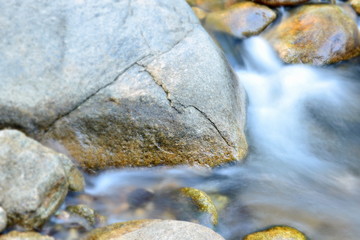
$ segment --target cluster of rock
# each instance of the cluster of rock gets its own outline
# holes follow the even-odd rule
[[[85,180],[73,161],[88,171],[113,167],[197,164],[211,167],[232,161],[244,159],[247,153],[247,144],[245,134],[245,91],[227,63],[223,54],[203,28],[184,0],[128,1],[33,1],[16,6],[9,1],[2,4],[1,31],[4,41],[0,42],[1,61],[0,68],[0,129],[19,129],[0,131],[0,231],[15,226],[28,230],[38,229],[57,211],[69,191],[82,191]],[[320,5],[302,6],[294,9],[290,16],[268,29],[277,16],[276,11],[267,6],[294,5],[300,1],[275,1],[239,2],[232,0],[194,0],[188,1],[207,28],[242,38],[259,34],[266,29],[264,36],[274,47],[284,61],[290,63],[329,64],[360,55],[360,35],[355,21],[351,14],[340,6]],[[141,220],[112,225],[97,229],[87,235],[86,239],[154,239],[192,239],[224,239],[209,228],[191,222],[156,220]],[[179,190],[177,197],[180,205],[192,207],[194,214],[205,216],[206,221],[202,224],[212,227],[218,223],[217,208],[208,195],[198,189],[184,188]],[[106,220],[86,206],[72,206],[62,211],[69,222],[72,215],[86,220],[86,231],[106,224]],[[288,239],[305,239],[305,235],[286,227],[280,227],[249,236],[245,239],[268,239],[272,236]],[[54,239],[37,233],[13,231],[0,237],[0,239]],[[351,0],[352,7],[359,12],[358,0]],[[324,30],[318,35],[319,27]]]
[[[222,32],[238,38],[244,38],[261,34],[273,47],[284,62],[289,63],[304,63],[316,65],[321,65],[335,63],[353,58],[360,55],[360,33],[356,22],[357,17],[355,12],[346,4],[339,5],[331,4],[311,4],[298,6],[291,10],[287,17],[282,17],[276,24],[272,24],[276,18],[277,14],[275,10],[268,7],[293,5],[297,5],[308,0],[293,1],[289,0],[257,0],[257,4],[250,2],[231,3],[231,7],[219,9],[219,7],[210,9],[201,7],[205,4],[193,5],[193,9],[195,12],[204,23],[205,27],[211,31]],[[353,8],[359,13],[360,7],[359,0],[353,0],[349,2]],[[209,12],[199,12],[198,8],[203,8],[203,11]],[[194,4],[192,0],[187,2]]]
[[[0,129],[16,129],[20,130],[1,130],[0,138],[0,230],[18,228],[25,230],[40,229],[55,212],[57,220],[65,226],[75,221],[81,221],[86,231],[107,223],[102,217],[86,206],[70,206],[56,213],[69,191],[81,191],[84,186],[84,179],[73,161],[88,171],[112,167],[193,164],[212,166],[244,158],[247,152],[247,144],[244,132],[245,122],[245,91],[225,59],[223,54],[203,28],[184,0],[159,1],[65,1],[61,2],[29,1],[17,6],[9,2],[2,4],[1,33],[5,40],[0,43],[1,56],[0,75],[1,80],[0,97]],[[34,232],[21,232],[13,231],[0,237],[2,239],[53,239]],[[174,225],[187,227],[190,236],[206,234],[221,237],[204,227],[196,226],[199,232],[193,231],[194,225],[180,222]],[[199,212],[207,212],[209,207],[209,224],[215,224],[217,220],[216,210],[212,206],[197,201]],[[165,222],[160,225],[173,228],[174,224]],[[190,198],[188,191],[184,191],[184,198]],[[151,224],[151,229],[159,224]],[[185,230],[176,233],[184,234]]]

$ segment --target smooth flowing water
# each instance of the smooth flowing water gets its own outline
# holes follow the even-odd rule
[[[249,154],[244,164],[233,164],[212,170],[196,167],[159,168],[145,169],[123,169],[104,172],[97,176],[88,176],[85,194],[75,196],[67,200],[67,204],[78,203],[89,204],[102,214],[108,216],[110,223],[134,219],[151,218],[173,219],[177,217],[162,206],[171,206],[171,199],[167,199],[162,193],[181,186],[198,188],[210,194],[220,194],[228,198],[228,203],[220,213],[219,225],[214,229],[227,239],[239,239],[249,233],[274,225],[287,225],[300,229],[312,239],[324,240],[339,239],[356,240],[360,235],[360,71],[359,58],[350,62],[324,68],[301,65],[284,65],[268,45],[259,36],[242,41],[224,39],[220,41],[248,94],[247,131],[250,149]],[[145,206],[134,208],[129,205],[129,194],[138,188],[146,189],[155,194]]]

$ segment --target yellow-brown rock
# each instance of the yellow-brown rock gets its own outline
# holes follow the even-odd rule
[[[305,240],[307,239],[305,235],[296,229],[290,227],[284,226],[277,226],[266,230],[250,234],[246,236],[243,240]]]
[[[290,6],[297,5],[308,1],[310,0],[254,0],[254,1],[265,5],[272,6]]]
[[[192,201],[196,206],[199,211],[209,214],[211,222],[214,226],[218,224],[218,215],[217,210],[211,198],[204,192],[200,190],[194,188],[186,187],[185,187],[180,189],[181,194],[186,197],[190,198]]]
[[[13,231],[9,233],[4,235],[2,235],[0,236],[0,240],[56,240],[52,237],[39,234],[41,233],[33,232],[23,232]]]
[[[265,37],[275,49],[282,60],[288,63],[307,63],[315,65],[321,65],[334,63],[355,57],[360,54],[360,35],[356,22],[346,13],[348,12],[341,7],[334,5],[317,4],[319,5],[308,5],[297,8],[290,16],[268,32]]]
[[[276,17],[276,13],[268,7],[251,2],[242,2],[233,5],[227,9],[222,11],[213,12],[208,15],[205,21],[205,27],[211,30],[227,33],[236,37],[241,38],[247,37],[258,34],[264,30]]]
[[[360,0],[350,0],[350,3],[351,5],[359,15],[360,13]]]

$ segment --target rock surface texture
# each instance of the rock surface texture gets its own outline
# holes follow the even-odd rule
[[[62,203],[66,195],[71,184],[69,176],[75,167],[67,157],[54,151],[27,137],[21,132],[14,130],[2,130],[0,134],[0,204],[7,214],[7,222],[8,226],[16,224],[28,229],[37,228],[41,226],[57,209]]]
[[[305,240],[307,239],[305,235],[296,229],[290,227],[284,226],[277,226],[266,230],[250,234],[245,237],[244,240]]]
[[[258,34],[266,28],[276,17],[276,13],[271,9],[265,6],[261,5],[251,2],[242,2],[233,5],[226,10],[213,12],[207,15],[205,23],[206,28],[213,30],[222,32],[227,33],[236,37],[241,38],[247,37]]]
[[[160,240],[209,240],[207,239],[216,240],[225,240],[222,237],[210,229],[198,224],[188,222],[171,220],[137,220],[133,221],[113,224],[103,228],[96,229],[88,234],[85,240],[124,240],[135,240],[139,239],[146,240],[151,240],[155,239]]]
[[[33,0],[15,6],[9,2],[2,4],[1,24],[0,33],[7,40],[0,42],[0,76],[2,83],[0,90],[0,127],[12,127],[20,129],[50,146],[60,146],[85,167],[91,169],[125,166],[142,166],[188,164],[198,164],[214,166],[227,162],[244,158],[248,149],[244,133],[245,115],[245,93],[220,51],[200,25],[187,3],[181,0],[121,1],[57,1]]]
[[[356,23],[348,13],[341,7],[334,5],[311,5],[300,7],[293,12],[287,19],[283,20],[280,24],[269,31],[265,36],[278,53],[281,59],[288,63],[307,63],[316,65],[320,65],[334,63],[355,57],[360,54],[360,34]]]

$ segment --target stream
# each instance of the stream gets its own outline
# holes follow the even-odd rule
[[[244,40],[237,40],[222,36],[218,36],[219,41],[248,94],[247,133],[250,149],[244,164],[235,163],[211,170],[199,167],[189,167],[138,169],[123,169],[106,171],[96,176],[87,176],[87,187],[84,194],[70,196],[65,204],[88,204],[101,214],[107,216],[109,223],[146,218],[173,219],[177,217],[162,206],[171,206],[171,200],[164,197],[163,192],[184,186],[197,188],[213,195],[225,196],[227,200],[224,209],[220,210],[218,226],[214,229],[226,239],[239,239],[249,233],[275,225],[287,225],[298,229],[303,232],[311,239],[324,240],[340,239],[355,240],[360,238],[360,207],[360,79],[360,59],[326,67],[315,67],[304,65],[287,65],[281,62],[273,51],[261,37],[255,37]],[[146,204],[134,208],[129,206],[129,194],[137,189],[143,189],[142,195]]]

